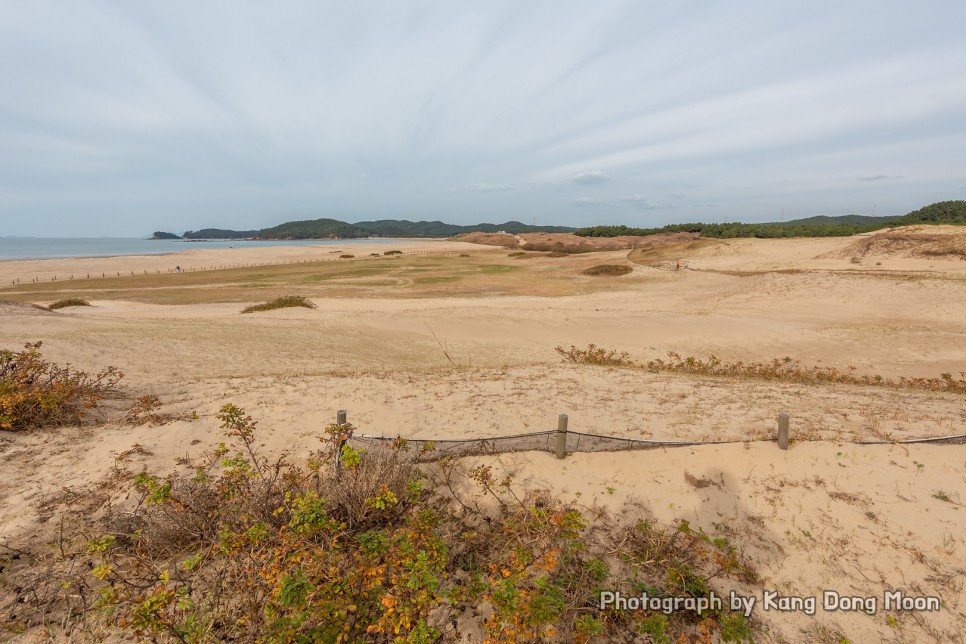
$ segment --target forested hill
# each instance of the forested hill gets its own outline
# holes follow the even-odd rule
[[[589,237],[612,237],[626,235],[649,235],[673,232],[699,232],[703,237],[720,238],[757,237],[764,238],[846,236],[891,227],[922,224],[943,224],[966,225],[966,200],[938,202],[899,217],[873,217],[857,215],[849,215],[838,217],[819,216],[785,222],[747,223],[738,222],[705,224],[701,223],[671,224],[660,228],[635,228],[624,226],[596,226],[578,229],[575,235]]]
[[[188,231],[183,234],[183,239],[241,239],[254,237],[259,231],[240,231],[221,229],[208,228],[197,231]]]
[[[231,239],[248,238],[272,240],[289,239],[320,239],[331,238],[346,239],[376,237],[431,238],[448,237],[471,232],[492,232],[503,231],[515,234],[526,232],[574,232],[575,228],[555,226],[533,226],[514,221],[499,224],[455,225],[437,221],[382,220],[361,222],[353,224],[333,219],[324,218],[315,220],[293,221],[255,231],[240,231],[216,229],[208,229],[184,232],[183,239]]]

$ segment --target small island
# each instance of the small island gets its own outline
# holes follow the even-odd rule
[[[152,235],[150,239],[155,240],[178,240],[182,238],[177,235],[172,233],[159,231],[155,231]]]

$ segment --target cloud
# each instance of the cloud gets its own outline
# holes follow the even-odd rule
[[[594,206],[629,207],[642,210],[654,210],[672,208],[673,206],[653,202],[642,194],[633,194],[610,199],[601,199],[590,197],[583,197],[577,198],[572,201],[573,205],[583,207]]]
[[[278,224],[278,212],[364,220],[387,217],[444,219],[453,223],[499,222],[515,211],[565,226],[625,218],[628,224],[656,225],[694,214],[761,219],[781,207],[800,214],[858,212],[874,190],[880,208],[903,213],[922,206],[923,195],[957,193],[966,163],[966,83],[961,82],[966,49],[960,26],[966,18],[966,3],[945,2],[942,11],[918,11],[909,3],[883,11],[875,0],[840,3],[833,22],[809,3],[791,3],[780,11],[759,11],[752,22],[738,3],[652,3],[612,0],[588,13],[581,2],[389,3],[374,13],[359,3],[213,3],[8,3],[0,21],[0,220],[3,234],[131,235],[159,229],[256,228]]]
[[[669,206],[655,203],[643,195],[639,194],[628,195],[617,199],[618,203],[645,210],[662,209]]]
[[[610,180],[610,176],[602,171],[596,170],[592,171],[582,172],[575,175],[571,178],[571,182],[583,185],[590,185],[606,183]]]
[[[482,193],[508,191],[515,189],[512,184],[498,184],[482,182],[476,182],[463,185],[450,189],[454,192],[478,192]]]

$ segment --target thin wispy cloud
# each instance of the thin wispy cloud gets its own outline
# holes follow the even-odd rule
[[[960,193],[966,158],[966,40],[960,35],[966,4],[948,2],[923,7],[870,0],[786,2],[667,4],[606,0],[590,11],[577,0],[425,4],[407,0],[372,7],[351,3],[281,1],[271,6],[222,0],[200,3],[101,3],[84,1],[59,3],[7,2],[0,10],[0,235],[130,235],[211,227],[248,229],[272,225],[286,218],[434,218],[460,223],[505,221],[524,212],[550,224],[588,225],[623,216],[624,223],[649,226],[688,219],[761,221],[784,208],[787,217],[836,214],[899,214]]]
[[[589,171],[576,174],[571,178],[571,182],[582,185],[588,185],[601,184],[610,181],[610,177],[608,174],[601,171]]]
[[[575,198],[572,202],[573,205],[582,207],[595,206],[628,207],[644,210],[648,210],[669,209],[674,207],[668,204],[656,202],[645,196],[640,194],[632,194],[610,199],[606,199],[590,197],[581,197]]]

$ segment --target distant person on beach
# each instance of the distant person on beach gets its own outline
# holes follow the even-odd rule
[[[176,266],[176,272],[181,272],[181,270],[180,266]]]

